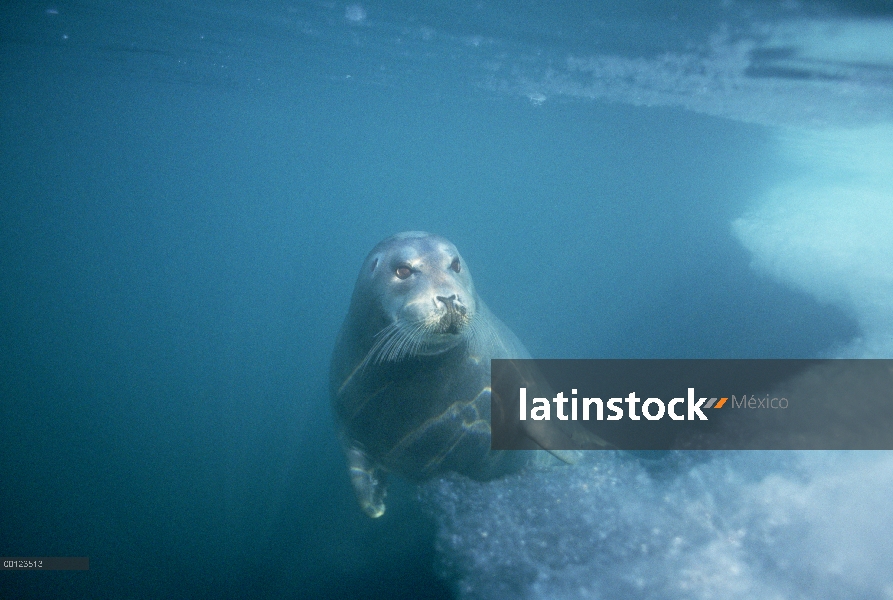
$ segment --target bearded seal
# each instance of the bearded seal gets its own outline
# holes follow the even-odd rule
[[[443,237],[423,232],[402,232],[381,242],[367,255],[356,282],[348,313],[341,328],[331,360],[330,389],[332,403],[349,468],[351,482],[362,510],[371,517],[378,518],[385,512],[386,474],[391,471],[416,482],[452,471],[483,482],[520,469],[531,459],[529,452],[490,450],[491,423],[490,358],[530,358],[526,349],[510,329],[494,316],[476,293],[469,270],[455,246]],[[568,460],[567,454],[555,453],[561,460]]]

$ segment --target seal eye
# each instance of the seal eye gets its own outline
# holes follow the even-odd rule
[[[402,280],[408,278],[412,272],[410,268],[406,266],[400,266],[394,271],[397,277]]]
[[[460,262],[458,257],[455,257],[450,266],[450,269],[457,273],[461,272],[461,267]]]

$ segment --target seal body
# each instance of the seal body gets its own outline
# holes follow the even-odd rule
[[[526,358],[530,356],[515,335],[491,313],[476,293],[468,269],[454,244],[439,236],[421,232],[404,232],[382,241],[370,252],[362,266],[331,361],[330,393],[351,475],[351,481],[362,509],[372,518],[383,515],[386,472],[394,472],[411,480],[422,480],[451,471],[481,480],[491,479],[523,467],[529,457],[527,452],[490,451],[490,358]]]

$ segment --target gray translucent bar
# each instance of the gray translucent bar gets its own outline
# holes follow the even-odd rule
[[[0,560],[0,570],[25,570],[38,571],[61,570],[89,570],[89,557],[2,557]]]
[[[542,448],[549,450],[615,449],[620,450],[893,450],[893,360],[871,359],[802,360],[796,359],[690,359],[510,360],[491,360],[491,447],[495,450]]]

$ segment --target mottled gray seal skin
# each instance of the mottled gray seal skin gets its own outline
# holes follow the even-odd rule
[[[522,468],[529,461],[531,452],[490,451],[490,358],[529,358],[529,354],[514,334],[488,310],[475,291],[467,266],[455,246],[443,237],[422,232],[402,232],[379,243],[365,259],[355,286],[350,307],[337,340],[331,363],[330,393],[353,484],[361,508],[372,518],[383,515],[387,471],[418,481],[451,471],[479,480],[491,479]]]

